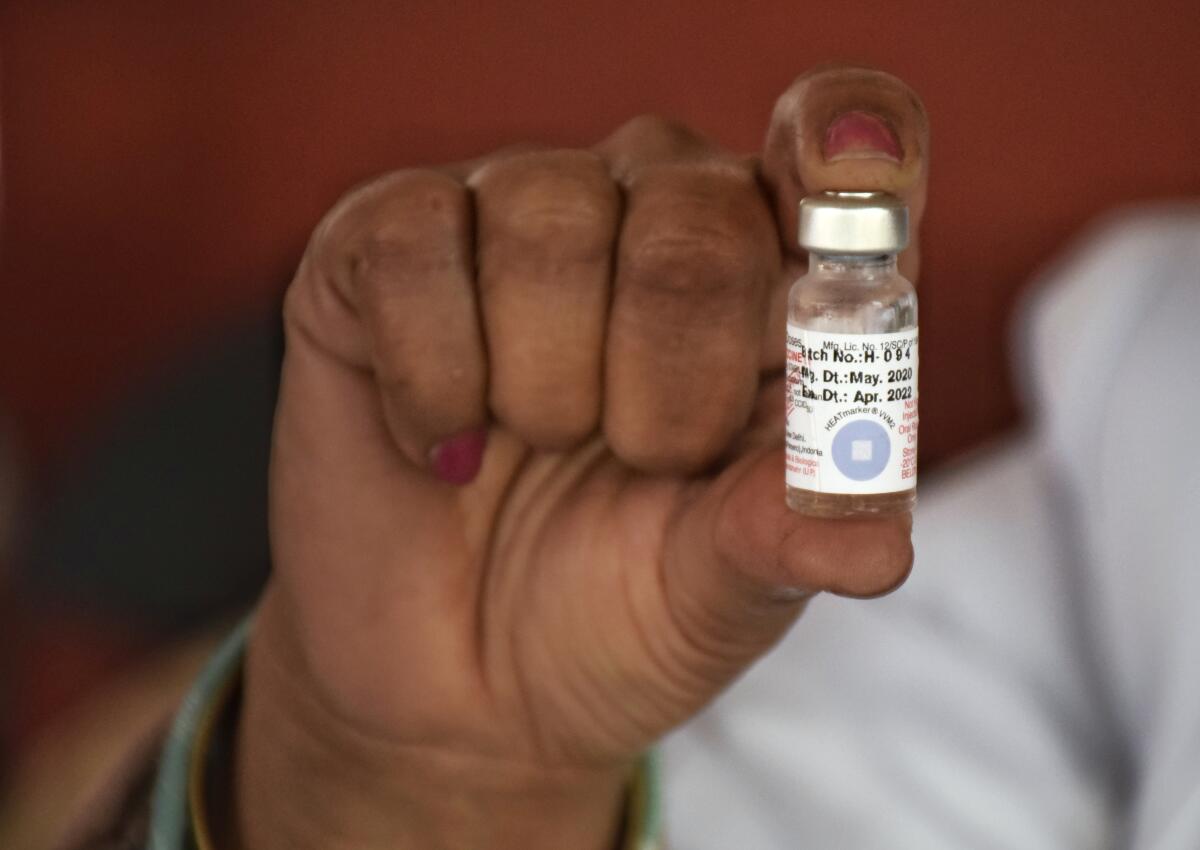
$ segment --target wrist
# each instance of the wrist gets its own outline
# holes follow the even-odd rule
[[[336,719],[304,685],[295,665],[283,663],[270,639],[257,630],[248,655],[236,748],[229,844],[243,850],[369,848],[447,848],[478,847],[531,850],[543,847],[611,850],[617,846],[631,764],[596,768],[556,767],[513,761],[449,748],[378,740]]]

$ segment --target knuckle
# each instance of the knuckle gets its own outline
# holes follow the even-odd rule
[[[352,281],[355,285],[407,271],[419,274],[440,270],[461,260],[461,250],[470,220],[470,211],[464,188],[450,177],[432,170],[410,169],[392,173],[351,190],[334,207],[316,228],[310,248],[326,268],[339,271],[348,266],[353,273]]]
[[[644,114],[635,117],[622,124],[609,138],[608,143],[617,147],[629,146],[643,148],[649,147],[666,153],[670,153],[702,143],[702,137],[688,126],[676,120],[657,114]]]
[[[642,286],[669,293],[739,298],[758,287],[777,254],[774,226],[748,170],[736,162],[718,160],[702,163],[669,165],[649,170],[639,180],[633,191],[620,254],[621,270],[633,275]]]
[[[636,181],[643,172],[652,167],[646,164],[673,161],[696,161],[712,154],[716,148],[702,136],[685,125],[658,115],[643,115],[628,121],[598,145],[597,149],[603,153],[614,177],[624,186]]]
[[[364,295],[373,295],[385,290],[390,290],[399,282],[418,288],[441,279],[444,275],[465,269],[462,252],[457,245],[438,240],[413,240],[410,235],[376,231],[365,235],[355,250],[352,261],[354,288]]]
[[[619,200],[616,187],[598,156],[586,151],[556,151],[509,158],[487,166],[472,182],[477,192],[481,233],[485,239],[492,233],[523,243],[542,245],[562,250],[608,247],[614,236]]]
[[[383,193],[365,210],[359,231],[361,250],[374,252],[376,256],[389,256],[394,253],[419,251],[426,245],[456,244],[459,240],[448,237],[465,227],[469,220],[469,207],[464,187],[451,179],[435,172],[413,171],[401,173],[388,182]]]
[[[610,222],[612,218],[611,207],[600,198],[586,193],[576,193],[566,190],[518,199],[509,211],[505,228],[508,236],[524,243],[530,243],[563,249],[595,247],[610,243],[612,228]]]
[[[758,262],[751,243],[745,238],[736,224],[711,219],[678,222],[667,228],[661,228],[635,241],[622,256],[622,271],[626,273],[635,287],[665,297],[678,297],[716,299],[741,299],[755,287]]]
[[[466,206],[465,191],[462,185],[448,175],[429,169],[405,169],[390,174],[361,190],[359,203],[366,213],[367,224],[375,226],[386,226],[396,217],[419,217],[434,226],[457,225]]]

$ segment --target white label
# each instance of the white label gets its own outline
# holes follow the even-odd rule
[[[916,328],[894,333],[861,335],[812,331],[788,324],[787,382],[786,479],[788,486],[822,493],[871,494],[908,490],[915,486],[918,424],[917,390],[918,336]]]

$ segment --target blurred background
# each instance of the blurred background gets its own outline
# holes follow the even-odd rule
[[[349,185],[398,166],[459,160],[520,139],[588,146],[639,112],[657,112],[683,120],[739,152],[758,149],[774,99],[801,70],[831,60],[871,63],[902,76],[922,94],[932,119],[934,151],[922,281],[922,460],[925,472],[1019,422],[1007,367],[1006,327],[1018,292],[1037,268],[1086,222],[1110,208],[1139,200],[1200,194],[1200,9],[1193,0],[979,4],[937,0],[861,3],[725,2],[491,3],[422,2],[59,2],[8,0],[0,6],[0,121],[4,203],[0,292],[0,781],[27,775],[37,743],[57,739],[61,758],[71,751],[62,730],[99,715],[101,730],[117,728],[119,716],[89,709],[119,682],[130,684],[169,647],[203,633],[251,603],[266,571],[265,469],[280,339],[275,309],[314,223]]]

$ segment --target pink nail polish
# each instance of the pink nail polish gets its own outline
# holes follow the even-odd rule
[[[823,152],[827,163],[845,159],[863,159],[872,158],[889,159],[897,163],[903,160],[904,153],[896,134],[881,117],[865,111],[851,111],[837,116],[830,124],[826,131],[823,144]]]
[[[465,485],[474,480],[481,467],[487,436],[486,428],[481,428],[450,437],[437,445],[430,451],[430,464],[433,472],[440,480],[457,485]]]

